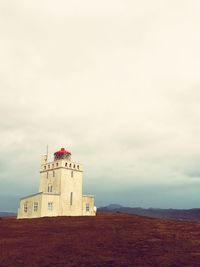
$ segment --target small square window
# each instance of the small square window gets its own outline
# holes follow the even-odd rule
[[[34,212],[37,212],[38,210],[38,202],[34,202]]]
[[[53,202],[48,202],[48,210],[51,211],[53,210]]]

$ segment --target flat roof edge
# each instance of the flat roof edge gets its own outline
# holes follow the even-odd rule
[[[31,197],[38,195],[43,194],[43,192],[41,192],[33,194],[20,198],[20,200],[23,199]]]
[[[55,193],[48,193],[40,192],[38,193],[33,194],[20,198],[20,200],[21,200],[32,197],[43,194],[44,195],[49,195],[58,196],[61,194]]]

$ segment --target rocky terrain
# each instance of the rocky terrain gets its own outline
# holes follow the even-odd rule
[[[117,267],[126,266],[147,266],[154,267],[169,266],[173,267],[184,266],[200,266],[200,222],[165,220],[157,219],[117,212],[99,212],[96,217],[62,217],[18,220],[14,217],[0,217],[0,267],[11,266],[17,267],[20,266],[79,266],[94,266],[98,267],[113,266]]]

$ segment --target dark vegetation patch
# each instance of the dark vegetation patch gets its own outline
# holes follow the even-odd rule
[[[108,266],[122,267],[129,266],[166,266],[185,266],[200,266],[200,225],[198,222],[178,221],[174,221],[155,219],[122,213],[103,212],[94,217],[62,217],[18,220],[14,217],[2,217],[0,221],[0,266],[69,266],[79,267],[84,266],[90,267],[91,266],[101,267]]]

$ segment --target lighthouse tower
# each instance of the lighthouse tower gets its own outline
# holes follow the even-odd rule
[[[82,164],[71,161],[71,153],[63,148],[60,149],[60,150],[54,153],[54,160],[49,163],[47,154],[42,157],[40,171],[39,192],[33,195],[28,196],[20,199],[20,206],[18,210],[18,218],[32,218],[48,216],[94,216],[96,213],[96,208],[94,205],[94,196],[90,195],[82,195],[83,179],[83,169]]]

